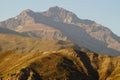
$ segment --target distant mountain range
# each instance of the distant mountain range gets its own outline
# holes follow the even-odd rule
[[[29,9],[25,10],[18,15],[5,21],[0,22],[0,29],[8,29],[10,30],[8,31],[4,31],[5,32],[11,33],[9,31],[10,31],[14,31],[12,33],[32,37],[38,38],[46,40],[57,40],[70,41],[75,43],[79,45],[80,46],[84,47],[97,53],[107,54],[117,56],[115,55],[120,55],[120,37],[119,37],[116,35],[109,29],[99,24],[94,21],[89,20],[85,19],[81,19],[77,17],[74,13],[60,7],[57,6],[49,8],[49,10],[42,12],[35,12]],[[2,31],[3,32],[2,30],[0,32]]]

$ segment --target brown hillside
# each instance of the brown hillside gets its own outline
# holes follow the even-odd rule
[[[91,52],[86,52],[86,53],[79,50],[75,50],[71,48],[66,48],[68,49],[65,49],[54,51],[41,52],[37,52],[26,54],[17,53],[17,54],[12,51],[9,51],[0,53],[0,56],[3,58],[0,58],[0,69],[1,79],[6,80],[28,80],[119,80],[120,78],[120,58],[118,57],[113,57],[105,55],[98,55]],[[2,57],[3,56],[5,57]]]

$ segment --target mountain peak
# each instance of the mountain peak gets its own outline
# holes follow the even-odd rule
[[[23,10],[22,13],[27,13],[34,12],[30,9],[25,9],[27,10]]]
[[[29,9],[25,9],[27,10],[24,10],[19,14],[23,16],[24,14],[24,16],[27,15],[25,16],[30,15],[34,15],[35,12]]]
[[[55,11],[59,11],[63,10],[68,11],[62,8],[63,7],[56,6],[54,7],[49,8],[48,12],[49,11],[54,12]]]
[[[78,22],[78,17],[72,12],[60,7],[56,6],[54,7],[52,7],[47,10],[49,11],[44,12],[43,15],[50,17],[52,17],[52,19],[58,22],[69,23],[75,22],[77,20]]]
[[[56,6],[52,6],[54,7],[50,7],[49,9],[61,9],[63,7]]]

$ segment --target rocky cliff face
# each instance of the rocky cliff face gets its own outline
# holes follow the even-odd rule
[[[0,27],[7,28],[15,31],[21,33],[23,33],[30,36],[31,37],[35,37],[43,39],[49,39],[64,40],[71,41],[77,44],[87,48],[93,51],[100,53],[107,53],[111,55],[120,55],[119,53],[120,51],[120,38],[113,33],[112,32],[112,31],[105,27],[93,21],[89,20],[82,19],[78,18],[75,14],[69,11],[62,8],[55,6],[57,7],[52,7],[48,10],[44,12],[34,12],[31,10],[25,10],[19,14],[19,15],[15,17],[2,22],[0,22]]]
[[[77,23],[77,25],[81,27],[92,37],[105,43],[106,43],[108,48],[110,48],[115,49],[116,47],[116,50],[120,51],[120,47],[119,49],[120,43],[119,45],[120,41],[120,38],[114,34],[111,30],[99,24],[95,23],[89,24],[88,26],[85,22],[85,24],[81,23]]]

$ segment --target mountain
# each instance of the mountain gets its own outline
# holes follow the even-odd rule
[[[79,45],[95,52],[100,53],[112,55],[120,55],[120,38],[116,35],[109,29],[99,24],[94,21],[89,20],[85,19],[81,19],[77,17],[74,13],[62,8],[61,8],[57,6],[49,8],[49,10],[42,12],[35,12],[29,9],[25,10],[15,17],[9,19],[5,21],[0,22],[0,27],[9,29],[23,34],[27,35],[31,37],[36,37],[41,39],[56,40],[70,41],[75,43]]]
[[[31,52],[27,54],[17,53],[13,51],[8,51],[0,52],[0,79],[3,80],[119,80],[120,78],[120,73],[119,75],[120,70],[120,66],[119,68],[120,62],[120,57],[113,57],[105,55],[96,54],[92,52],[88,51],[75,50],[75,49],[70,48],[66,48],[64,49],[51,51],[39,52]]]

